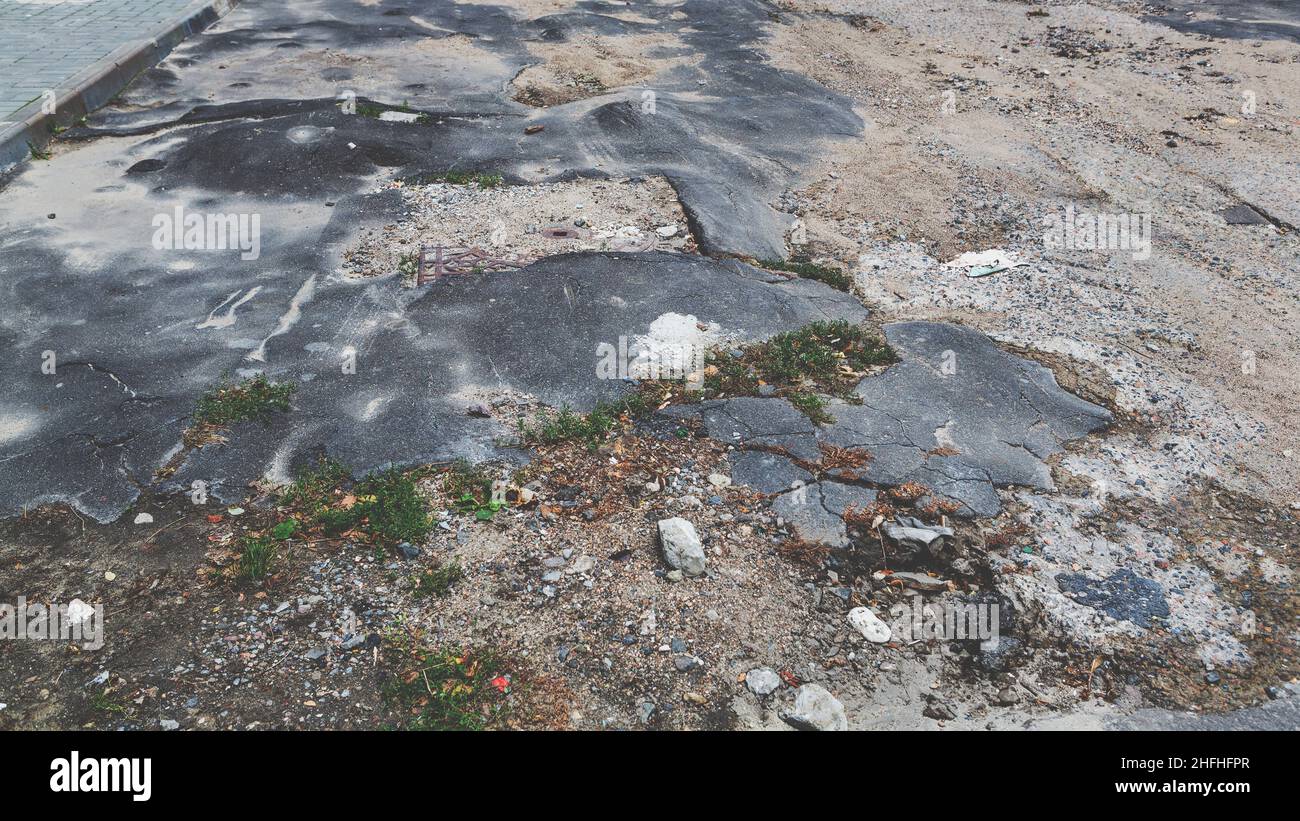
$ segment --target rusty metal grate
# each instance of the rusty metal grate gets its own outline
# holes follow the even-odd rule
[[[477,273],[495,272],[517,269],[531,263],[530,259],[498,257],[478,248],[436,245],[421,248],[417,270],[416,285],[421,286],[440,279]]]

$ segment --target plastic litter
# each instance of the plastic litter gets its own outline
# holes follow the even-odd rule
[[[944,264],[945,268],[967,268],[966,275],[971,278],[977,278],[1028,264],[1012,253],[1001,249],[990,249],[982,252],[967,252]]]

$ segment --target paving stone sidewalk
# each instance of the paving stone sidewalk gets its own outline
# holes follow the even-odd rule
[[[76,74],[125,44],[143,39],[164,23],[179,16],[194,0],[0,0],[0,121],[49,89],[57,89]]]

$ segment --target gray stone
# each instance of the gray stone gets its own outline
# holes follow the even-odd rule
[[[928,525],[913,517],[895,516],[895,523],[886,524],[882,529],[884,534],[898,547],[910,554],[923,552],[932,555],[937,555],[941,552],[946,540],[955,535],[952,529],[936,525]]]
[[[709,436],[719,441],[747,448],[778,449],[798,459],[814,462],[822,457],[817,441],[817,427],[785,399],[771,398],[740,397],[732,399],[706,401],[698,405],[698,413]]]
[[[704,548],[692,524],[684,518],[675,517],[658,521],[659,535],[665,559],[668,564],[690,576],[696,576],[705,572],[706,560]]]
[[[828,731],[840,731],[848,729],[847,717],[842,703],[823,687],[817,684],[804,684],[797,691],[793,709],[782,716],[788,723],[801,729]]]
[[[755,668],[746,673],[745,683],[750,691],[759,696],[767,696],[779,689],[782,683],[780,676],[774,671],[769,668]]]

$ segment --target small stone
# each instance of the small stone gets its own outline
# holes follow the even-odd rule
[[[1204,680],[1209,684],[1214,685],[1220,683],[1221,679],[1220,675],[1217,672],[1211,671],[1205,675]]]
[[[718,488],[725,488],[730,486],[732,482],[731,478],[723,474],[717,473],[713,473],[708,476],[709,483]]]
[[[692,524],[679,516],[658,521],[659,533],[665,559],[670,566],[681,571],[690,576],[697,576],[705,572],[706,555],[702,544]]]
[[[148,513],[142,512],[137,515],[134,520],[134,524],[146,524],[153,523],[154,519],[152,515]]]
[[[782,682],[779,675],[769,668],[755,668],[746,673],[745,682],[748,689],[756,695],[762,697],[767,696],[779,689]]]
[[[1016,690],[1010,687],[1005,687],[998,691],[996,698],[996,704],[1003,706],[1010,706],[1019,703],[1020,697]]]
[[[679,672],[686,672],[699,666],[699,661],[692,656],[681,655],[674,658],[674,665]]]
[[[104,579],[111,582],[116,579],[116,574],[111,571],[106,571],[104,574]]]
[[[955,712],[947,705],[937,698],[931,696],[927,705],[923,711],[923,716],[941,721],[952,720],[956,718]]]
[[[666,238],[670,238],[676,235],[678,231],[677,225],[666,225],[655,228],[656,232],[660,237]]]
[[[228,509],[228,513],[232,516],[238,516],[242,515],[246,511],[241,507],[233,507]]]
[[[797,691],[793,710],[783,716],[787,722],[801,729],[825,731],[842,731],[848,728],[847,718],[842,703],[823,687],[816,684],[805,684]]]
[[[400,551],[406,559],[416,559],[421,553],[420,548],[413,545],[408,542],[403,542],[398,545],[399,552]]]
[[[888,625],[878,617],[869,609],[865,607],[855,607],[848,614],[848,622],[869,641],[876,643],[887,643],[891,638],[892,632]]]
[[[159,724],[162,730],[167,731],[171,731],[179,729],[179,722],[171,719],[160,719]]]
[[[684,580],[684,575],[682,571],[674,569],[675,570],[668,571],[665,575],[666,579],[671,582],[680,582]]]

